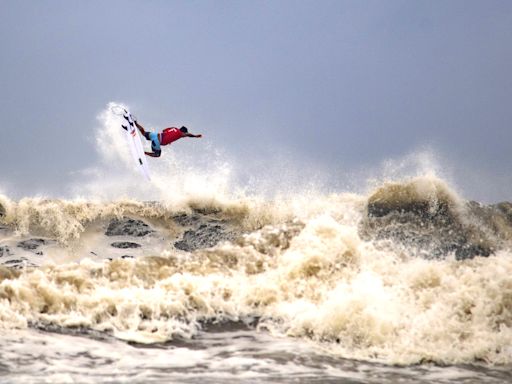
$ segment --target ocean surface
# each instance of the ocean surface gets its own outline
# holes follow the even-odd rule
[[[512,203],[486,205],[464,199],[443,179],[429,174],[379,182],[364,193],[305,191],[267,195],[231,190],[217,177],[226,170],[216,163],[216,177],[189,172],[171,178],[167,168],[181,161],[169,155],[152,168],[152,183],[143,183],[131,166],[130,155],[121,143],[98,143],[105,164],[87,172],[94,181],[80,187],[81,197],[64,198],[0,196],[0,383],[240,383],[408,383],[512,383]],[[119,124],[107,111],[102,117],[101,135],[113,135]],[[108,167],[113,157],[122,158],[124,165],[113,170]]]

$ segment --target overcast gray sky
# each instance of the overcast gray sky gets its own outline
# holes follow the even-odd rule
[[[96,154],[91,131],[98,126],[97,116],[110,100],[128,103],[140,120],[156,127],[184,124],[205,135],[205,140],[234,157],[240,169],[279,160],[277,154],[287,153],[305,163],[312,163],[330,170],[336,178],[357,168],[377,168],[384,159],[399,158],[427,146],[453,171],[454,177],[469,198],[493,200],[512,200],[512,128],[512,1],[434,1],[339,1],[69,1],[48,1],[0,0],[0,74],[2,133],[0,156],[0,185],[21,194],[60,190],[58,186],[94,162]]]

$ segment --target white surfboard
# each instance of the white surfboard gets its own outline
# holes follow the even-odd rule
[[[150,176],[148,164],[147,160],[139,134],[139,132],[135,125],[134,120],[132,116],[126,109],[124,116],[126,116],[122,125],[123,131],[125,134],[133,157],[137,168],[138,168],[149,182]]]

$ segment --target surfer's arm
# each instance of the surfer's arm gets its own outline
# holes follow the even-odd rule
[[[199,134],[195,135],[190,133],[186,133],[182,136],[186,137],[199,138],[203,137],[202,136],[202,134]]]

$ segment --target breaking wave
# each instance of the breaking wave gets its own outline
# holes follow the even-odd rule
[[[0,199],[0,227],[4,264],[0,276],[0,327],[7,329],[33,327],[60,327],[108,332],[121,339],[141,343],[153,343],[193,337],[205,323],[243,321],[263,332],[308,340],[331,354],[358,359],[376,359],[388,363],[411,364],[420,362],[463,363],[482,361],[494,364],[512,364],[512,259],[510,251],[512,206],[507,203],[486,206],[461,199],[443,180],[428,175],[398,183],[384,183],[367,195],[343,194],[283,197],[270,200],[242,197],[237,199],[188,197],[179,205],[126,199],[110,201],[24,199],[14,202],[4,195]],[[39,240],[39,254],[26,250],[24,263],[12,263],[22,242]],[[113,239],[139,245],[126,257],[114,248]],[[144,234],[130,229],[129,225],[148,227]],[[66,253],[65,262],[54,255]]]

